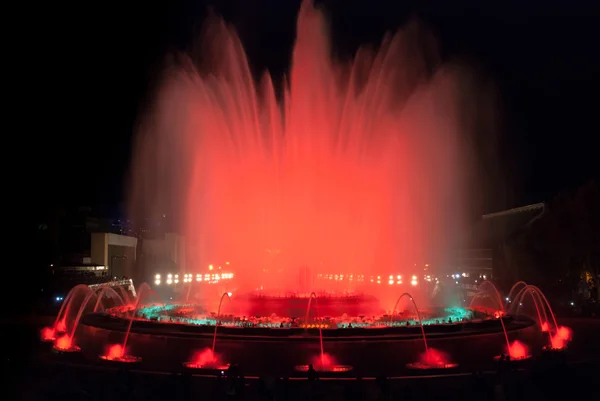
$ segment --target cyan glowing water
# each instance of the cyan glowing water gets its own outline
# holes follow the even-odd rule
[[[140,308],[136,313],[137,317],[150,320],[155,320],[165,323],[174,323],[201,326],[213,326],[217,324],[216,316],[212,315],[206,316],[196,315],[192,312],[188,313],[176,314],[176,312],[186,308],[193,308],[195,305],[169,304],[165,305],[153,305]],[[419,324],[417,317],[400,320],[396,319],[392,321],[386,316],[381,316],[374,319],[332,319],[331,323],[326,319],[322,319],[324,328],[353,328],[404,327]],[[243,320],[238,317],[222,316],[218,319],[222,325],[234,327],[247,327],[250,323],[253,327],[274,328],[291,327],[291,322],[289,318],[270,318],[266,317],[254,319],[250,322]],[[435,317],[423,319],[423,325],[431,325],[452,322],[460,322],[464,319],[472,318],[472,311],[457,307],[455,308],[444,308],[442,313],[438,313]]]

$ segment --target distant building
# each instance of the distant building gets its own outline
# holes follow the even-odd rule
[[[109,277],[114,278],[126,277],[133,278],[138,278],[139,274],[136,270],[136,266],[138,239],[134,237],[125,236],[112,233],[91,233],[90,260],[91,264],[103,266],[107,267]]]
[[[456,252],[454,262],[457,269],[466,272],[476,272],[482,275],[488,271],[487,278],[495,277],[497,279],[511,281],[516,279],[514,272],[511,272],[505,257],[505,245],[516,238],[522,233],[529,228],[532,223],[543,215],[545,211],[545,203],[538,203],[484,215],[474,224],[465,239],[463,248]]]

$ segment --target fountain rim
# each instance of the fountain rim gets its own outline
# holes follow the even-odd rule
[[[375,328],[335,328],[323,330],[323,338],[324,342],[335,341],[411,341],[422,337],[420,325],[408,326],[387,327]],[[223,325],[219,327],[221,339],[253,341],[276,341],[299,342],[312,341],[312,338],[306,336],[307,329],[299,327],[295,328],[241,327],[231,327]],[[160,322],[149,320],[135,320],[130,332],[138,334],[162,336],[178,338],[212,338],[214,333],[214,325],[185,325],[178,323]],[[428,336],[434,339],[439,338],[462,337],[481,335],[495,335],[503,330],[499,318],[486,320],[424,326]],[[88,328],[101,329],[114,332],[125,332],[129,319],[110,315],[104,312],[97,312],[84,315],[80,324],[81,328]],[[525,316],[515,317],[508,315],[503,317],[508,332],[518,331],[536,324],[535,320]],[[318,333],[318,328],[308,329],[308,333]]]

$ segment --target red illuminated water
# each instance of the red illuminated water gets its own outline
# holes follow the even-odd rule
[[[126,349],[120,344],[114,344],[109,346],[105,354],[100,356],[102,360],[115,363],[122,363],[129,364],[141,362],[142,358],[126,354]]]
[[[519,360],[528,358],[530,355],[529,350],[527,346],[521,342],[515,339],[510,345],[507,352],[511,359],[512,360]]]
[[[183,364],[185,367],[193,369],[209,369],[226,370],[229,366],[229,365],[221,363],[218,355],[210,348],[206,348],[201,351],[195,353],[191,361]]]
[[[559,326],[555,334],[550,336],[551,344],[551,348],[554,350],[561,350],[565,348],[572,338],[572,332],[570,328],[563,326]]]
[[[451,363],[448,355],[441,351],[432,348],[428,348],[425,352],[419,355],[418,362],[406,364],[409,369],[425,370],[438,369],[450,369],[455,368],[459,364]]]
[[[167,218],[185,237],[187,270],[203,271],[211,264],[228,260],[241,288],[254,290],[259,287],[304,290],[297,275],[300,267],[309,267],[313,272],[368,273],[376,269],[396,274],[442,256],[462,224],[465,200],[466,165],[471,158],[461,140],[475,124],[463,124],[478,113],[465,111],[477,102],[466,93],[461,67],[434,68],[435,52],[428,33],[415,24],[384,40],[378,51],[361,47],[351,63],[333,61],[324,17],[305,1],[298,16],[297,35],[283,96],[277,96],[272,76],[265,74],[258,84],[253,79],[244,50],[235,32],[218,19],[206,22],[201,44],[201,66],[194,68],[189,58],[181,57],[168,69],[152,106],[141,122],[134,157],[130,203],[133,217]]]
[[[56,348],[63,350],[66,350],[72,347],[72,339],[69,335],[65,334],[57,339],[55,344]]]
[[[106,354],[106,359],[111,360],[113,360],[121,358],[124,356],[124,349],[122,345],[120,344],[116,344],[109,346],[108,350]]]

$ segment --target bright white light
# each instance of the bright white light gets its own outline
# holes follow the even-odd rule
[[[227,293],[230,298],[232,295],[232,294],[233,293],[229,292]]]
[[[168,279],[172,279],[172,274],[168,274],[167,277]]]
[[[394,280],[392,279],[387,282],[391,285],[394,284]]]
[[[412,287],[413,286],[416,286],[418,284],[417,280],[413,279],[411,282]]]
[[[160,285],[161,283],[162,282],[158,279],[156,280],[155,281],[155,285]]]
[[[402,278],[401,274],[400,276],[399,274],[397,277],[397,280],[401,280]]]
[[[508,301],[509,301],[509,297],[506,297],[505,300]]]
[[[156,274],[155,277],[156,280],[160,280],[161,276],[160,274]]]
[[[412,278],[412,280],[417,280],[417,276],[415,275],[413,275]]]
[[[166,285],[171,285],[172,283],[172,279],[170,278],[168,278],[166,282],[168,284]]]
[[[176,273],[174,276],[175,279],[178,279],[179,277],[178,273],[177,275]]]
[[[174,282],[176,284],[178,284],[179,280],[177,279],[175,279]]]

